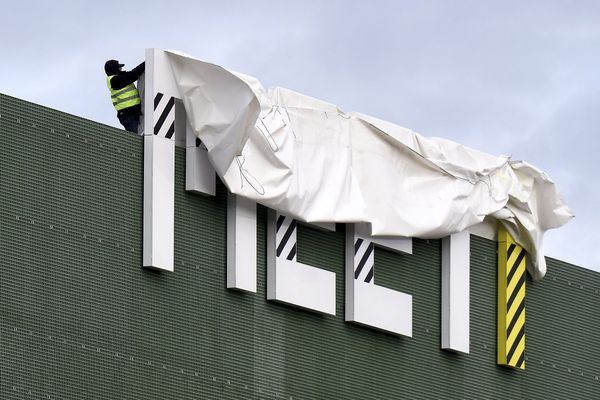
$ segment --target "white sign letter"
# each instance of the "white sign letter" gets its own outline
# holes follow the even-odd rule
[[[346,321],[354,322],[396,334],[412,337],[412,295],[375,285],[375,272],[374,253],[375,243],[391,250],[412,253],[412,238],[383,239],[370,237],[365,224],[346,224],[346,266],[345,270],[346,304]]]
[[[470,231],[463,231],[442,239],[442,348],[469,354],[469,350],[470,284]]]
[[[297,262],[297,221],[290,217],[280,214],[273,210],[269,210],[267,236],[267,299],[279,301],[327,314],[335,315],[336,291],[335,273]]]

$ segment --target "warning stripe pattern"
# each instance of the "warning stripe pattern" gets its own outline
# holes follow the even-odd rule
[[[520,369],[525,369],[525,318],[526,314],[525,305],[526,281],[526,251],[515,242],[503,228],[499,234],[499,264],[498,323],[498,363]]]
[[[368,283],[374,283],[374,242],[359,237],[355,237],[354,242],[354,278]]]
[[[276,227],[276,257],[282,257],[290,261],[296,261],[297,251],[297,223],[295,219],[291,217],[279,214],[277,214]]]
[[[171,96],[166,96],[162,93],[158,92],[154,98],[154,113],[155,117],[154,134],[155,135],[171,139],[173,137],[175,130],[175,98]]]

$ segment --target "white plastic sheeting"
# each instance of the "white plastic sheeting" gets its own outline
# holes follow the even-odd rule
[[[493,156],[444,139],[424,137],[408,129],[360,113],[345,113],[334,105],[282,88],[265,90],[257,79],[172,51],[165,51],[191,127],[207,148],[213,166],[230,191],[306,222],[365,222],[370,224],[372,235],[429,238],[440,238],[466,229],[485,220],[500,219],[511,234],[530,254],[529,271],[536,280],[544,276],[546,268],[541,249],[544,231],[564,225],[573,215],[562,201],[556,187],[547,175],[526,162],[512,161],[507,156]]]

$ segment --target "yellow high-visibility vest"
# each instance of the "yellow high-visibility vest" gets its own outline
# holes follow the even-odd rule
[[[113,105],[117,111],[136,105],[141,104],[141,100],[137,89],[133,83],[128,85],[122,89],[114,90],[111,86],[110,80],[116,75],[112,75],[107,77],[107,85],[111,94],[111,98]]]

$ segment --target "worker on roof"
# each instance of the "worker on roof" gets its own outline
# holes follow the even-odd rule
[[[130,71],[122,71],[124,64],[120,64],[118,60],[108,60],[105,64],[105,70],[107,77],[107,83],[110,93],[113,105],[117,111],[117,116],[120,122],[127,131],[137,133],[141,115],[141,100],[138,90],[134,84],[144,72],[145,68],[145,61]]]

